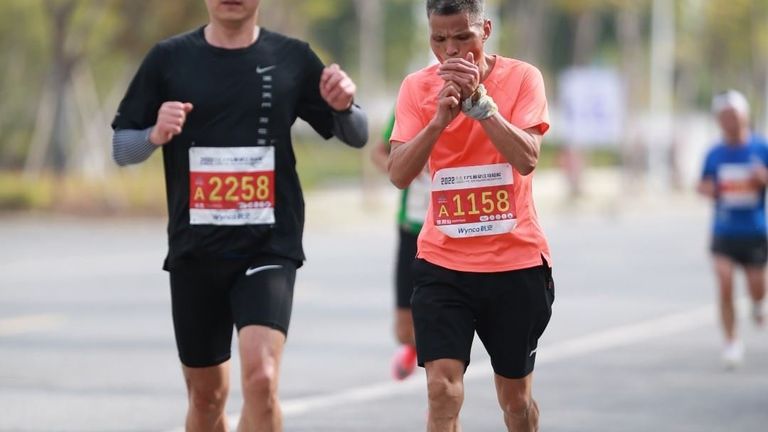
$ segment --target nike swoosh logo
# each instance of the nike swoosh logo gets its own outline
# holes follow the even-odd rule
[[[272,66],[262,67],[258,67],[257,65],[256,72],[257,74],[261,74],[276,68],[276,65],[270,65]]]
[[[280,265],[264,265],[266,266],[255,267],[251,267],[246,270],[245,275],[248,276],[258,273],[262,271],[276,269],[280,269],[284,266]]]
[[[535,349],[531,351],[529,355],[529,357],[532,357],[535,353],[536,355],[537,350],[538,349]]]

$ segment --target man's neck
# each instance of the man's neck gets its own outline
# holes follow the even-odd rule
[[[251,19],[233,24],[211,21],[205,28],[205,37],[207,42],[216,47],[228,49],[235,49],[248,47],[254,43],[258,38],[261,29],[256,24],[256,18]]]
[[[733,145],[742,145],[747,143],[749,139],[750,135],[750,130],[747,128],[741,130],[738,134],[730,135],[725,137],[726,142]]]
[[[478,61],[478,66],[480,73],[480,82],[483,82],[490,74],[493,69],[496,60],[495,57],[489,55],[483,54],[483,55],[479,63]]]

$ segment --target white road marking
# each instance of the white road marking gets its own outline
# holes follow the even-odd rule
[[[712,304],[683,312],[664,316],[633,324],[619,326],[567,340],[561,341],[548,346],[540,344],[536,364],[551,363],[621,347],[635,345],[658,338],[667,337],[713,324],[716,316],[716,307]],[[465,379],[490,376],[493,372],[490,363],[484,363],[478,367],[468,369]]]
[[[0,337],[7,336],[15,336],[21,334],[51,330],[57,328],[66,320],[62,315],[39,314],[41,315],[27,315],[4,319],[0,319]]]
[[[537,364],[551,363],[608,350],[638,344],[660,338],[671,336],[714,324],[716,315],[716,307],[712,304],[683,312],[664,316],[633,324],[619,326],[548,345],[540,345],[537,356]],[[419,373],[404,382],[386,382],[342,390],[338,392],[314,396],[287,399],[280,402],[285,417],[294,417],[313,411],[326,408],[389,398],[403,394],[426,391],[425,374]],[[493,371],[488,360],[478,364],[472,363],[465,376],[465,380],[492,377]],[[233,429],[237,425],[239,414],[229,415],[228,420]],[[168,432],[184,432],[182,427]]]

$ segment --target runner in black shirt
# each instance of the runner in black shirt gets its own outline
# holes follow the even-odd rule
[[[189,395],[187,430],[227,430],[224,408],[227,395],[232,325],[238,329],[244,401],[239,430],[279,431],[283,428],[277,397],[278,370],[290,319],[295,270],[305,260],[301,242],[304,220],[304,206],[289,130],[298,116],[306,121],[326,140],[334,135],[352,147],[362,147],[367,139],[367,122],[364,114],[353,102],[356,86],[337,65],[325,67],[307,44],[256,26],[260,0],[206,0],[210,21],[206,26],[161,42],[149,52],[131,83],[112,124],[114,159],[121,165],[141,162],[162,146],[169,216],[169,250],[164,267],[170,274],[174,328]]]

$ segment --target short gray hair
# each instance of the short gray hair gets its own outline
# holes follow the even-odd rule
[[[468,13],[470,17],[477,18],[484,18],[485,13],[484,8],[485,0],[427,0],[426,8],[428,17],[434,14],[439,15],[451,15],[463,13]]]

